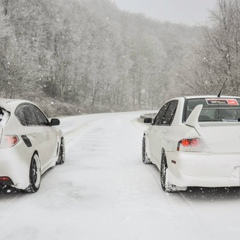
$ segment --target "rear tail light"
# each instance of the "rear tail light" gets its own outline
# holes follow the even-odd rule
[[[18,137],[15,135],[6,135],[8,136],[3,136],[1,141],[0,148],[6,148],[15,146],[19,141]]]
[[[0,177],[0,185],[3,185],[1,186],[6,185],[13,185],[13,181],[11,180],[12,179],[6,176],[2,176],[4,177]]]
[[[180,150],[181,145],[182,147],[187,148],[197,147],[199,144],[199,139],[197,138],[193,138],[191,139],[183,139],[178,142],[177,151],[181,151]]]

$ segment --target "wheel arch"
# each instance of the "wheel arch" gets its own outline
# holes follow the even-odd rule
[[[42,170],[41,160],[38,150],[34,150],[32,155],[29,167],[30,170],[32,159],[36,153],[37,157],[38,155],[39,161],[41,172]]]

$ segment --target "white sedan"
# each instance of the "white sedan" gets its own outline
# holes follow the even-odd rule
[[[41,175],[47,170],[55,165],[64,163],[65,158],[64,141],[63,135],[60,129],[58,129],[54,126],[61,124],[58,119],[52,119],[49,121],[45,114],[34,104],[28,101],[7,99],[0,99],[0,187],[4,188],[9,186],[29,192],[34,193],[39,189],[41,181]]]
[[[189,187],[223,187],[240,186],[240,97],[224,96],[220,97],[212,96],[194,96],[192,97],[181,97],[170,100],[162,107],[149,127],[144,133],[142,148],[142,159],[144,163],[152,163],[156,165],[160,172],[160,177],[162,189],[167,192],[185,190]],[[145,122],[150,123],[151,119],[146,117]]]

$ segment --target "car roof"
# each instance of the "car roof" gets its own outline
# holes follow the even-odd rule
[[[30,101],[26,100],[14,99],[10,99],[0,98],[0,107],[1,107],[9,111],[11,111],[11,110],[16,108],[19,104],[24,103],[31,103]]]
[[[4,103],[5,104],[11,102],[20,101],[17,99],[10,99],[4,98],[0,98],[0,103]]]
[[[191,99],[206,98],[240,98],[239,96],[224,96],[226,95],[222,96],[219,97],[215,95],[196,95],[194,96],[185,96],[186,99]]]
[[[223,98],[221,99],[228,98],[232,98],[237,99],[235,98],[240,98],[240,96],[228,96],[222,95],[224,96],[219,97],[215,95],[194,95],[192,96],[183,96],[170,99],[169,101],[174,100],[179,100],[192,99],[207,98]]]

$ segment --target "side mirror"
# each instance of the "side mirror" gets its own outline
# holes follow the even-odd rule
[[[144,123],[152,123],[152,118],[144,118]]]
[[[60,120],[55,118],[53,118],[52,120],[51,118],[50,125],[51,126],[56,126],[60,125]]]

